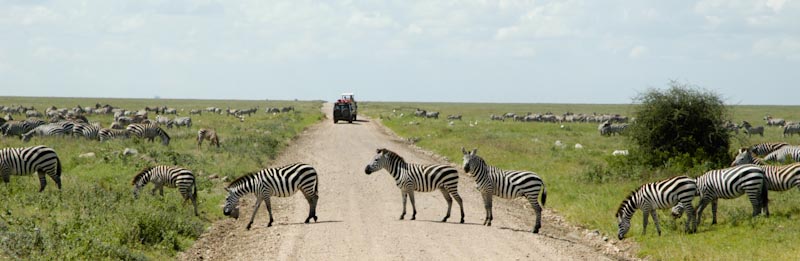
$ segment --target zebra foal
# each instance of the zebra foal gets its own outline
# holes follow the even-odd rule
[[[218,135],[217,135],[216,131],[209,129],[202,128],[198,131],[197,142],[197,146],[200,147],[204,139],[205,140],[209,140],[210,144],[214,145],[218,148],[220,147]]]
[[[621,204],[617,211],[616,216],[618,223],[618,239],[622,240],[629,230],[631,225],[630,221],[637,209],[641,209],[643,213],[643,236],[646,232],[649,217],[651,216],[654,222],[659,236],[661,235],[660,223],[656,212],[657,209],[664,209],[673,207],[679,204],[683,204],[688,211],[685,227],[685,231],[689,233],[695,232],[696,228],[694,211],[691,204],[693,199],[697,192],[697,185],[694,179],[684,176],[678,176],[651,183],[647,183],[641,186],[630,194]]]
[[[318,200],[318,176],[316,170],[310,165],[302,163],[295,163],[281,167],[263,169],[257,172],[247,174],[234,180],[226,189],[228,193],[223,210],[224,215],[238,219],[239,215],[238,203],[240,198],[245,195],[251,193],[255,194],[256,198],[256,203],[250,220],[246,228],[250,229],[258,209],[263,201],[266,205],[270,220],[267,227],[272,226],[273,220],[270,196],[283,197],[289,197],[299,190],[301,190],[309,204],[310,209],[309,214],[305,221],[307,224],[312,217],[317,222],[316,207]]]
[[[0,175],[5,183],[10,182],[10,175],[14,174],[21,175],[25,175],[37,172],[40,183],[40,188],[39,192],[43,191],[46,185],[45,175],[50,176],[56,184],[59,190],[61,190],[61,178],[62,171],[61,162],[56,153],[53,149],[45,146],[39,145],[40,146],[17,148],[8,148],[0,149]]]
[[[490,226],[493,219],[492,210],[492,200],[493,196],[509,199],[520,197],[525,197],[533,207],[536,215],[535,225],[532,232],[537,234],[541,226],[541,216],[542,208],[545,204],[547,196],[547,192],[543,181],[536,173],[528,171],[520,171],[504,170],[487,164],[481,157],[477,155],[477,148],[468,153],[462,146],[463,162],[463,167],[465,172],[476,179],[477,189],[481,192],[483,199],[486,212],[486,218],[483,225]],[[541,207],[539,204],[538,199],[541,191]]]
[[[369,175],[374,172],[384,169],[395,179],[396,184],[401,191],[403,206],[403,211],[399,219],[403,220],[406,213],[406,199],[410,198],[412,209],[412,215],[411,220],[415,220],[417,212],[415,206],[414,192],[431,192],[435,190],[440,190],[444,197],[448,205],[447,213],[441,222],[446,222],[450,216],[452,207],[453,197],[461,208],[461,216],[460,223],[464,223],[464,212],[462,200],[457,190],[458,180],[458,172],[455,168],[445,165],[431,165],[411,164],[406,162],[401,156],[385,148],[377,149],[377,153],[369,164],[365,168],[365,173]]]
[[[148,167],[139,172],[133,179],[131,183],[134,187],[133,193],[135,199],[138,198],[139,191],[150,182],[155,185],[150,194],[154,195],[157,190],[163,198],[164,193],[163,190],[164,186],[171,188],[177,188],[185,200],[191,200],[194,207],[194,214],[198,217],[197,204],[197,191],[195,178],[192,172],[186,169],[180,167],[166,166],[156,166],[154,167]]]

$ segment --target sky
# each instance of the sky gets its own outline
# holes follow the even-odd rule
[[[239,0],[219,1],[203,0],[80,1],[0,0],[0,96],[33,96],[226,99],[309,99],[335,100],[341,92],[354,92],[358,100],[389,101],[536,103],[631,103],[636,96],[650,89],[665,89],[672,79],[720,94],[728,104],[761,104],[800,105],[800,0],[702,0],[698,1],[580,0],[551,1],[479,0],[448,1],[426,0],[371,1]]]

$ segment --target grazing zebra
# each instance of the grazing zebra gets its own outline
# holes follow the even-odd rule
[[[457,114],[455,115],[448,115],[447,118],[449,120],[462,120],[462,116],[461,114]]]
[[[188,127],[187,128],[192,126],[192,119],[189,117],[176,117],[174,121],[173,121],[176,126],[177,127],[184,126]]]
[[[753,134],[758,134],[763,137],[764,135],[764,128],[763,126],[759,126],[753,127],[749,122],[745,121],[742,122],[742,126],[744,129],[745,133],[747,133],[749,138]]]
[[[764,165],[763,160],[756,157],[751,152],[746,149],[741,149],[731,165],[734,166],[745,164],[754,164],[759,165],[764,170],[767,181],[767,189],[771,191],[785,191],[795,187],[800,187],[800,162],[787,165],[780,166]]]
[[[146,138],[148,141],[153,142],[155,137],[158,136],[161,138],[162,145],[168,145],[170,140],[169,135],[161,128],[156,124],[149,123],[151,124],[132,124],[127,127],[127,130],[133,135],[140,138]]]
[[[200,147],[204,139],[205,140],[209,140],[211,145],[216,145],[217,148],[219,148],[219,139],[217,134],[215,130],[201,128],[198,132],[197,142],[197,146]]]
[[[195,109],[191,109],[193,110],[190,110],[189,114],[192,115],[196,114],[198,115],[202,115],[202,110]]]
[[[765,156],[783,147],[788,145],[788,143],[778,142],[773,142],[771,143],[761,143],[754,145],[749,148],[749,150],[759,156]]]
[[[385,148],[380,148],[377,152],[373,159],[365,168],[365,173],[369,175],[374,172],[384,169],[393,177],[401,191],[403,204],[403,209],[400,219],[403,220],[406,213],[406,199],[410,198],[412,209],[412,215],[411,220],[415,220],[416,213],[414,192],[431,192],[437,190],[441,191],[448,205],[447,213],[441,221],[445,223],[450,216],[453,198],[454,198],[461,208],[461,216],[460,223],[464,223],[464,212],[462,200],[457,190],[458,180],[458,170],[447,165],[424,165],[407,163],[401,156]]]
[[[154,183],[154,187],[151,192],[153,196],[158,189],[161,196],[164,196],[163,189],[164,186],[171,188],[178,188],[185,201],[190,199],[194,207],[194,214],[198,217],[197,204],[197,189],[194,175],[191,171],[180,167],[164,166],[156,166],[154,167],[148,167],[144,169],[133,178],[131,184],[135,186],[133,191],[134,197],[138,199],[139,191],[150,182]]]
[[[177,109],[173,108],[167,108],[163,110],[163,114],[170,114],[177,115]]]
[[[622,134],[628,126],[628,124],[611,124],[610,121],[605,121],[598,126],[598,129],[601,135],[611,136],[615,134]]]
[[[174,123],[175,122],[167,117],[161,115],[157,115],[156,118],[156,123],[160,125],[166,126],[168,128],[172,128]]]
[[[62,125],[58,124],[48,124],[44,125],[41,125],[26,133],[21,135],[22,141],[26,142],[30,141],[31,137],[36,136],[62,136],[66,134],[66,130]]]
[[[438,119],[439,117],[439,112],[435,112],[431,111],[432,112],[428,112],[425,114],[425,118],[433,118]]]
[[[493,219],[492,210],[492,197],[497,196],[502,198],[511,199],[519,197],[525,197],[533,207],[536,215],[535,225],[532,232],[537,234],[541,226],[541,216],[542,208],[545,204],[547,196],[547,192],[543,181],[536,173],[527,171],[514,171],[504,170],[487,164],[481,157],[477,155],[477,148],[468,153],[462,146],[463,162],[464,171],[469,175],[476,179],[477,189],[481,192],[483,199],[486,212],[486,218],[483,225],[490,226]],[[537,200],[541,190],[541,207]]]
[[[99,132],[101,128],[100,126],[96,126],[91,124],[83,123],[79,124],[76,124],[73,128],[73,136],[81,136],[86,138],[90,140],[99,140]]]
[[[790,158],[796,162],[800,162],[800,146],[786,146],[774,151],[764,157],[764,161],[773,161],[784,162],[788,156]]]
[[[504,117],[498,115],[492,114],[490,116],[490,120],[497,121],[504,121]]]
[[[785,124],[785,120],[783,119],[777,118],[773,118],[769,115],[765,116],[764,119],[768,126],[782,126]]]
[[[629,230],[631,225],[630,221],[637,209],[643,210],[643,235],[645,234],[649,216],[651,216],[655,224],[659,237],[661,234],[659,220],[657,216],[656,210],[670,208],[682,203],[689,211],[687,215],[687,222],[685,225],[685,231],[689,233],[697,231],[694,219],[694,211],[691,204],[694,197],[697,193],[697,185],[694,179],[684,176],[677,176],[671,178],[651,183],[647,183],[641,186],[630,194],[621,204],[617,212],[616,216],[619,228],[618,233],[618,239],[621,241]]]
[[[793,124],[788,124],[784,126],[783,133],[783,137],[787,137],[787,133],[790,137],[794,134],[800,134],[800,123],[797,123]]]
[[[223,214],[238,219],[239,215],[239,211],[238,204],[239,198],[249,193],[254,193],[256,197],[256,204],[252,213],[252,216],[246,228],[250,229],[258,209],[263,201],[266,205],[270,220],[269,219],[268,227],[272,226],[273,220],[270,196],[283,197],[289,197],[299,190],[301,190],[309,205],[309,214],[305,221],[307,224],[312,217],[317,222],[316,207],[318,200],[318,183],[316,170],[310,165],[302,163],[294,163],[283,167],[263,169],[257,172],[247,174],[234,180],[226,189],[229,193],[226,199],[223,209]]]
[[[0,132],[2,132],[3,136],[20,136],[26,132],[28,132],[24,130],[28,129],[28,123],[27,123],[23,121],[15,121],[11,120],[13,121],[8,121],[1,126],[0,127]]]
[[[425,117],[427,112],[424,110],[422,110],[418,108],[415,111],[415,116],[418,117]]]
[[[56,184],[59,190],[61,190],[61,177],[62,169],[60,160],[54,150],[45,146],[39,145],[39,146],[19,148],[8,148],[0,149],[0,175],[5,183],[9,183],[11,174],[22,175],[31,174],[35,172],[39,175],[40,188],[39,192],[42,192],[46,186],[45,175],[50,176]]]
[[[746,193],[753,207],[753,216],[760,214],[763,210],[767,216],[769,216],[768,203],[767,181],[765,171],[759,166],[752,164],[746,164],[724,169],[711,170],[696,178],[700,200],[699,204],[696,210],[696,216],[695,223],[699,224],[702,213],[706,206],[711,202],[712,208],[712,224],[716,224],[717,203],[718,199],[734,199]],[[681,210],[676,212],[674,208],[672,213],[676,216],[680,215]],[[687,207],[682,204],[676,208]]]
[[[98,138],[100,142],[113,139],[126,139],[130,137],[130,132],[127,130],[111,129],[105,128],[101,128],[98,132]]]

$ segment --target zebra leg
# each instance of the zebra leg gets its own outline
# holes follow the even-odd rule
[[[271,201],[269,197],[267,195],[264,200],[269,216],[269,222],[267,227],[271,227],[274,220],[273,217],[271,206]]]
[[[409,192],[408,195],[410,199],[412,207],[412,218],[409,220],[415,220],[415,217],[417,213],[415,206],[415,201],[414,194],[413,190]]]
[[[402,220],[403,220],[406,213],[406,207],[407,197],[407,193],[405,191],[401,191],[402,196],[403,210],[399,219]]]
[[[687,214],[687,221],[685,225],[685,229],[687,233],[692,233],[696,232],[696,228],[697,228],[695,220],[696,218],[692,204],[690,202],[686,204],[685,205],[685,210]]]
[[[539,205],[537,197],[528,197],[528,199],[534,210],[536,215],[535,225],[532,231],[532,233],[538,233],[541,226],[542,207]]]
[[[315,223],[317,220],[316,211],[316,207],[318,200],[319,196],[317,195],[311,196],[310,197],[308,193],[303,193],[306,198],[309,204],[309,214],[307,218],[304,223],[309,223],[310,218],[314,218]]]
[[[46,185],[46,176],[45,172],[41,170],[37,170],[37,172],[40,184],[40,188],[39,192],[42,192],[44,189]]]
[[[448,218],[449,218],[451,213],[452,201],[453,201],[450,195],[446,190],[445,188],[440,188],[440,190],[442,193],[447,203],[448,207],[446,215],[442,220],[441,222],[446,222]]]
[[[651,210],[647,207],[646,206],[642,208],[643,214],[643,230],[642,235],[646,235],[646,229],[648,224],[650,212]]]
[[[464,212],[463,203],[461,198],[457,191],[455,191],[451,193],[451,195],[459,205],[461,214],[461,218],[460,223],[464,223]]]
[[[257,197],[257,201],[256,201],[252,215],[250,220],[246,227],[247,230],[250,230],[256,214],[260,206],[262,199],[263,198]],[[267,202],[269,202],[268,200]]]
[[[709,198],[702,197],[700,201],[697,208],[695,218],[695,228],[698,225],[702,216],[702,213],[705,208],[712,200]]]
[[[486,212],[486,216],[485,218],[484,225],[489,226],[491,226],[491,222],[493,218],[492,215],[492,194],[488,193],[484,193],[483,195],[485,208]]]
[[[656,227],[658,235],[660,236],[661,234],[660,224],[659,220],[657,216],[657,212],[655,210],[651,210],[650,212],[654,223]]]
[[[717,220],[716,216],[717,216],[718,201],[719,200],[715,199],[711,202],[712,208],[712,225],[715,224],[717,224]]]

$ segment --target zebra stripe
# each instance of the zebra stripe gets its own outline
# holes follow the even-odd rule
[[[133,135],[140,138],[146,138],[148,141],[153,142],[155,137],[160,137],[161,139],[162,145],[168,145],[170,140],[169,135],[161,128],[156,124],[148,123],[150,124],[132,124],[127,127],[127,130]]]
[[[752,153],[746,150],[741,150],[732,163],[732,166],[735,166],[745,164],[754,164],[759,165],[764,170],[767,181],[767,189],[773,191],[785,191],[796,187],[800,187],[800,163],[795,163],[787,165],[779,166],[764,165],[762,160],[756,157],[754,157]]]
[[[198,216],[197,205],[197,189],[194,175],[191,171],[180,167],[164,166],[156,166],[150,167],[144,169],[134,177],[131,183],[134,187],[133,193],[135,198],[138,198],[139,191],[150,182],[154,183],[154,187],[151,192],[153,196],[157,190],[163,198],[163,187],[177,188],[185,200],[191,200],[194,207],[195,216]]]
[[[36,136],[61,136],[65,135],[66,131],[64,127],[60,124],[48,124],[42,125],[37,127],[22,135],[22,141],[26,142],[30,141],[31,137]]]
[[[0,149],[0,175],[5,183],[9,183],[11,174],[22,175],[37,173],[40,181],[40,188],[39,192],[42,192],[46,186],[45,175],[50,176],[56,184],[59,190],[61,189],[61,178],[62,169],[60,160],[54,150],[46,146],[38,145],[40,146],[17,148],[8,148]]]
[[[258,209],[264,200],[270,219],[268,227],[272,226],[273,220],[272,209],[270,199],[271,196],[282,197],[289,197],[299,190],[301,190],[309,204],[310,209],[309,214],[305,221],[307,224],[312,217],[317,222],[316,207],[318,200],[318,188],[317,173],[315,169],[310,165],[302,163],[295,163],[281,167],[263,169],[257,172],[247,174],[234,180],[226,189],[229,193],[226,198],[226,202],[223,208],[223,214],[238,219],[239,215],[239,210],[238,206],[239,198],[250,193],[254,193],[256,197],[256,204],[249,222],[246,228],[250,229]]]
[[[744,129],[745,133],[747,133],[749,137],[753,134],[758,134],[763,137],[764,135],[764,128],[763,126],[759,126],[753,127],[749,122],[745,121],[742,122],[742,126]]]
[[[699,194],[701,199],[698,206],[695,223],[698,224],[704,209],[710,202],[712,205],[712,224],[716,224],[717,203],[718,199],[734,199],[746,193],[753,207],[753,216],[760,214],[762,210],[769,216],[768,204],[767,183],[764,170],[759,166],[752,164],[746,164],[723,169],[711,170],[696,178]]]
[[[772,142],[770,143],[761,143],[754,145],[750,147],[750,151],[754,153],[759,156],[765,156],[772,152],[781,148],[789,144],[781,142],[780,143],[776,142]]]
[[[800,146],[785,146],[765,156],[763,160],[766,161],[773,161],[784,162],[786,159],[788,157],[796,162],[800,162]]]
[[[105,128],[101,128],[98,132],[98,135],[100,142],[113,139],[126,139],[130,137],[130,132],[126,130],[112,129]]]
[[[800,134],[800,123],[797,123],[793,124],[788,124],[784,126],[783,135],[783,137],[787,137],[787,133],[790,137],[794,134]]]
[[[374,172],[384,169],[394,178],[397,186],[401,190],[403,206],[403,210],[400,219],[403,220],[406,213],[406,199],[410,198],[412,209],[412,215],[411,220],[415,220],[416,213],[414,192],[431,192],[436,190],[440,190],[444,197],[448,205],[447,212],[441,222],[446,222],[450,216],[451,212],[453,197],[459,205],[461,209],[461,216],[460,223],[464,223],[464,212],[462,200],[457,190],[458,180],[458,172],[455,168],[445,165],[424,165],[407,163],[401,156],[385,148],[380,148],[377,152],[373,159],[365,168],[365,173],[369,175]]]
[[[177,127],[183,126],[190,127],[192,126],[192,119],[189,117],[179,117],[174,119],[174,124]]]
[[[205,140],[209,140],[211,145],[216,145],[217,148],[219,148],[219,139],[217,135],[216,131],[208,129],[199,129],[198,132],[197,142],[197,146],[200,147],[204,139]]]
[[[496,196],[507,199],[512,199],[518,197],[526,197],[536,213],[536,218],[535,225],[532,232],[537,234],[541,226],[541,215],[542,209],[537,200],[541,190],[541,206],[545,205],[547,194],[543,181],[536,173],[528,171],[510,171],[501,169],[487,164],[482,158],[477,155],[477,148],[468,153],[462,146],[463,162],[463,166],[468,175],[475,177],[478,189],[482,195],[486,212],[486,217],[484,225],[491,226],[492,217],[492,197]]]
[[[631,225],[630,221],[637,209],[643,210],[643,235],[645,234],[649,216],[651,216],[655,224],[659,237],[661,233],[659,221],[656,210],[669,208],[681,204],[689,210],[685,227],[685,231],[689,233],[696,231],[696,227],[693,210],[691,203],[694,197],[697,193],[697,185],[694,179],[684,176],[678,176],[651,183],[644,184],[630,194],[621,204],[616,215],[619,227],[618,233],[618,237],[621,241],[629,230]]]
[[[9,121],[0,126],[0,130],[4,136],[21,136],[26,133],[45,123],[40,120],[35,120],[31,121],[27,120],[25,121]]]
[[[80,137],[84,137],[90,140],[99,140],[99,132],[101,129],[100,127],[85,123],[81,123],[83,124],[76,124],[73,128],[73,136]]]

